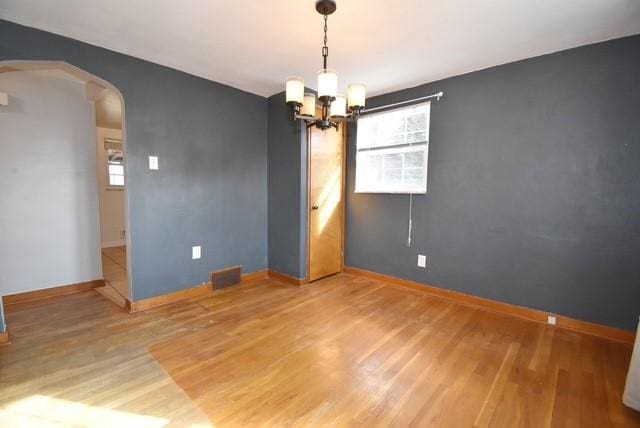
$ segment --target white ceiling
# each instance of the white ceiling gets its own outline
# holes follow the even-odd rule
[[[350,81],[362,81],[368,85],[369,94],[378,94],[525,58],[628,35],[640,33],[640,0],[338,0],[338,11],[329,18],[329,66],[338,70],[342,89]],[[165,0],[122,0],[98,1],[76,0],[0,0],[1,18],[66,36],[161,64],[267,97],[283,90],[286,76],[301,75],[310,87],[315,87],[315,75],[321,65],[322,17],[314,11],[315,0],[188,0],[181,2]]]

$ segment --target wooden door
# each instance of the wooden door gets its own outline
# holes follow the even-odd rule
[[[309,129],[309,169],[308,173],[309,181],[309,259],[308,276],[310,282],[342,271],[343,267],[344,201],[344,175],[345,125],[341,124],[337,132],[334,128],[323,131],[314,127]]]

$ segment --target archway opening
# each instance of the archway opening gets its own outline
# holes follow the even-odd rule
[[[53,61],[2,61],[0,65],[0,92],[7,93],[7,102],[0,113],[0,127],[4,130],[0,146],[6,156],[5,168],[0,172],[6,190],[2,197],[4,233],[0,245],[7,256],[1,261],[3,274],[0,290],[5,305],[22,296],[37,295],[79,285],[95,286],[96,290],[123,307],[131,297],[130,264],[130,244],[127,181],[127,152],[124,99],[118,88],[103,79],[65,62]]]

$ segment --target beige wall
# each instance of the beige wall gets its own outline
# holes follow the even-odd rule
[[[98,180],[100,191],[100,224],[102,247],[125,245],[126,238],[121,234],[126,230],[125,224],[125,194],[124,190],[114,190],[108,188],[107,181],[106,153],[104,149],[104,139],[109,138],[122,139],[122,130],[97,127],[97,140]]]

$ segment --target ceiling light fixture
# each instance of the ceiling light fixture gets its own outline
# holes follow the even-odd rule
[[[316,0],[316,11],[324,16],[324,42],[322,50],[323,67],[318,73],[317,95],[321,110],[320,117],[316,117],[316,95],[312,93],[305,93],[304,80],[299,77],[289,77],[286,82],[286,102],[292,110],[294,119],[304,120],[308,128],[312,126],[325,130],[332,127],[338,130],[338,122],[343,122],[356,120],[365,107],[366,87],[363,83],[353,83],[347,86],[347,96],[337,93],[338,83],[338,77],[335,70],[327,68],[328,49],[327,42],[327,26],[328,16],[336,11],[336,2],[332,0]]]

